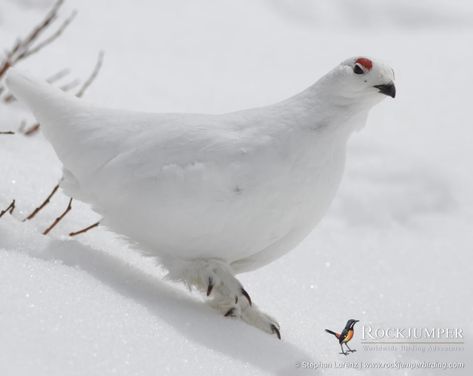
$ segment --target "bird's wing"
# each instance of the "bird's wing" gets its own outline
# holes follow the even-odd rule
[[[343,339],[344,342],[348,342],[352,339],[354,332],[354,331],[350,329],[351,330],[348,330]]]
[[[219,115],[175,114],[150,114],[99,108],[70,97],[48,84],[27,77],[13,69],[7,73],[7,85],[16,96],[31,108],[64,166],[66,178],[63,185],[69,195],[90,203],[104,218],[115,231],[128,236],[148,248],[168,250],[178,257],[221,257],[231,262],[253,255],[286,235],[294,225],[296,216],[281,215],[294,206],[288,198],[293,197],[290,173],[294,162],[287,157],[285,137],[279,129],[288,125],[272,107]]]
[[[345,328],[344,329],[341,333],[340,336],[342,339],[346,339],[345,338],[348,334],[349,333],[349,329]]]
[[[225,116],[217,115],[177,114],[145,114],[121,111],[97,110],[89,115],[83,122],[98,125],[93,128],[85,126],[77,127],[81,129],[80,140],[68,140],[69,148],[60,160],[70,159],[70,163],[65,162],[66,166],[70,165],[79,180],[86,180],[93,185],[99,182],[95,179],[100,177],[100,187],[111,186],[123,189],[140,186],[147,181],[156,193],[167,188],[174,190],[179,187],[196,190],[203,188],[210,190],[237,188],[232,186],[238,178],[238,171],[244,165],[249,163],[248,155],[257,149],[258,139],[240,130],[236,132]],[[84,150],[91,151],[91,155],[83,156]]]
[[[276,194],[278,184],[271,181],[285,177],[278,171],[286,162],[277,159],[270,147],[258,144],[270,141],[241,130],[234,132],[231,120],[224,116],[191,116],[169,115],[145,117],[133,116],[136,132],[128,132],[112,143],[121,147],[91,169],[82,163],[76,169],[81,176],[75,176],[80,183],[80,190],[73,195],[90,203],[102,214],[114,230],[127,235],[145,245],[158,244],[164,249],[169,249],[176,255],[188,256],[190,248],[194,249],[194,257],[220,256],[233,260],[242,255],[246,257],[263,248],[287,232],[286,218],[278,217],[282,230],[267,230],[267,235],[261,235],[263,222],[267,228],[268,217],[278,201]],[[91,137],[89,141],[96,146],[81,147],[78,152],[88,149],[105,149],[107,144],[99,137]],[[123,121],[129,114],[115,114],[107,113],[107,120],[114,119],[114,127],[127,126]]]

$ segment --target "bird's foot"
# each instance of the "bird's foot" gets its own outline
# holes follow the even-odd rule
[[[196,260],[188,261],[173,265],[170,269],[166,279],[183,282],[190,288],[195,287],[207,296],[211,298],[216,296],[223,297],[228,300],[234,305],[245,302],[249,305],[253,304],[249,295],[238,280],[234,277],[234,273],[230,266],[226,262],[216,259],[200,259]]]
[[[275,319],[263,312],[254,304],[250,305],[245,301],[237,300],[239,301],[232,300],[220,295],[215,295],[212,300],[209,301],[209,305],[223,314],[225,317],[236,318],[240,319],[248,324],[257,328],[265,332],[275,336],[279,339],[281,339],[280,327],[278,323]]]
[[[252,307],[248,307],[242,311],[241,318],[243,321],[270,334],[274,334],[278,339],[281,339],[280,327],[277,321],[273,318],[267,314],[261,311],[254,305],[250,306]]]
[[[338,354],[342,354],[346,356],[349,355],[348,352],[341,352]]]
[[[234,274],[229,265],[221,261],[215,260],[207,261],[200,272],[199,280],[201,289],[208,297],[215,296],[220,297],[216,300],[228,300],[233,306],[244,307],[248,305],[251,306],[252,304],[251,298],[240,282],[234,277]],[[232,313],[226,312],[229,316]]]
[[[358,350],[354,349],[353,350],[351,349],[347,351],[351,352],[355,352]]]
[[[259,310],[253,303],[249,295],[240,282],[235,278],[234,273],[230,266],[223,261],[214,259],[196,260],[184,265],[184,267],[179,269],[174,269],[172,274],[168,275],[170,279],[184,281],[189,287],[194,286],[204,293],[209,299],[209,305],[221,313],[224,317],[238,318],[250,325],[281,338],[279,324],[273,318]]]

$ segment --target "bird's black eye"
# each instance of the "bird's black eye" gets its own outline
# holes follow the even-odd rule
[[[354,68],[353,69],[354,73],[357,74],[363,74],[364,72],[362,68],[361,68],[359,64],[355,64]]]

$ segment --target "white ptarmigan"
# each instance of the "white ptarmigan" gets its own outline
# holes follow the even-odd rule
[[[304,239],[324,215],[336,192],[344,167],[346,143],[351,133],[365,124],[369,110],[386,96],[395,97],[394,74],[391,68],[377,61],[362,57],[354,57],[344,61],[306,90],[284,101],[264,107],[217,115],[193,114],[153,114],[100,108],[71,96],[44,82],[33,79],[11,68],[5,81],[12,93],[32,110],[62,163],[64,174],[61,185],[68,195],[91,204],[103,217],[102,223],[114,231],[130,238],[144,252],[158,257],[160,262],[169,272],[169,278],[197,288],[209,296],[209,304],[227,316],[239,317],[246,322],[280,338],[280,328],[275,320],[258,309],[234,275],[256,269],[284,255]]]

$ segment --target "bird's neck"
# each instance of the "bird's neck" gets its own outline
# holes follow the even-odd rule
[[[326,132],[338,134],[347,139],[356,130],[360,128],[365,124],[371,105],[342,96],[332,89],[327,89],[324,82],[319,82],[300,93],[281,103],[285,108],[288,113],[292,114],[297,121],[298,127],[304,130]]]

